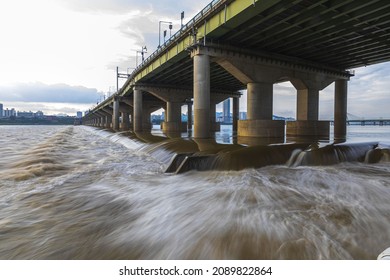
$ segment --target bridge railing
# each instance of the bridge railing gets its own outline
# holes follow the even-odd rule
[[[149,63],[155,58],[157,57],[169,47],[177,40],[182,36],[189,33],[200,21],[211,12],[229,0],[213,0],[204,8],[190,20],[185,24],[175,33],[156,50],[149,56],[139,65],[137,66],[129,76],[127,82],[133,79],[143,67]],[[92,110],[102,105],[108,101],[109,97],[107,99],[101,102],[92,108]],[[114,93],[110,97],[114,96],[120,93],[120,89],[119,92]]]
[[[130,79],[141,69],[155,58],[159,56],[159,54],[166,50],[168,47],[180,37],[188,32],[207,15],[217,7],[218,7],[227,0],[214,0],[211,2],[197,14],[190,20],[185,24],[173,35],[166,41],[155,51],[149,56],[139,65],[134,69],[130,77]]]

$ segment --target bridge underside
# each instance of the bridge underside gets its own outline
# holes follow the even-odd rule
[[[346,136],[347,90],[347,82],[351,76],[347,69],[370,65],[390,60],[390,1],[382,0],[259,0],[255,1],[239,0],[221,0],[208,4],[209,9],[199,18],[194,18],[177,37],[148,58],[143,65],[136,69],[118,94],[122,101],[133,107],[134,131],[140,131],[146,127],[143,120],[148,119],[147,114],[154,108],[165,108],[167,120],[163,126],[168,130],[181,130],[180,109],[182,104],[189,104],[188,111],[192,110],[192,98],[194,106],[194,137],[207,138],[213,129],[215,118],[215,104],[229,97],[234,97],[235,110],[234,117],[237,122],[238,108],[238,90],[247,89],[248,119],[235,125],[239,135],[248,136],[284,136],[284,124],[272,120],[272,88],[274,83],[290,81],[297,90],[297,122],[287,124],[287,134],[298,135],[329,135],[329,122],[318,121],[318,96],[319,91],[335,81],[335,100],[334,109],[335,137],[342,139]],[[118,122],[120,106],[112,100],[99,105],[93,112],[94,124],[102,125],[101,119],[115,118],[114,124]]]
[[[247,11],[236,16],[234,20],[228,21],[224,26],[207,35],[208,39],[212,40],[216,43],[220,43],[238,47],[244,46],[248,49],[275,53],[304,59],[342,69],[355,68],[390,60],[389,46],[390,42],[390,1],[372,0],[345,0],[341,1],[327,0],[304,0],[298,1],[282,0],[280,1],[257,1],[253,7],[249,7]]]

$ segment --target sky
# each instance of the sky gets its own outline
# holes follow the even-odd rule
[[[75,115],[77,111],[86,111],[106,96],[112,94],[116,89],[116,66],[122,72],[131,72],[136,65],[136,53],[145,45],[148,49],[147,57],[156,49],[159,41],[159,21],[173,21],[173,33],[179,29],[181,11],[185,12],[185,22],[189,20],[199,11],[208,4],[210,0],[184,0],[180,1],[166,0],[26,0],[2,0],[0,5],[0,102],[7,108],[14,108],[20,111],[36,111],[41,110],[46,114],[64,114]],[[390,103],[390,63],[384,63],[355,70],[355,77],[350,79],[348,97],[348,113],[360,117],[390,118],[388,107]],[[274,86],[274,114],[289,117],[296,117],[296,92],[290,83],[283,83]],[[333,115],[334,84],[320,92],[320,119],[331,119]],[[240,103],[241,111],[246,110],[246,103],[244,99]],[[220,111],[222,107],[218,106],[216,111]]]

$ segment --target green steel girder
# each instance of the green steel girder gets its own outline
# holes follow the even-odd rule
[[[212,42],[250,50],[254,52],[266,52],[304,59],[343,70],[352,67],[360,66],[388,59],[389,43],[390,17],[390,1],[378,0],[259,0],[254,3],[247,0],[232,0],[220,2],[216,10],[210,10],[204,18],[197,20],[198,40],[203,40],[205,35],[207,40]],[[185,47],[192,45],[191,38],[181,36],[176,43],[169,47],[161,54],[138,71],[133,78],[133,82],[139,82],[175,84],[186,86],[191,86],[193,79],[193,70],[192,61]],[[241,83],[219,66],[211,63],[211,86],[239,89],[245,87]]]

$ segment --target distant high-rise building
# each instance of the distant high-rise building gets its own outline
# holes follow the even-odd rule
[[[79,111],[77,113],[77,118],[82,118],[82,113],[83,112]]]
[[[9,110],[8,108],[4,110],[4,117],[8,118],[14,116],[16,116],[16,112],[14,108],[10,109]]]
[[[3,104],[0,103],[0,118],[2,118],[4,113],[3,112]]]
[[[230,98],[226,99],[223,103],[223,122],[226,123],[231,123],[230,112]]]

